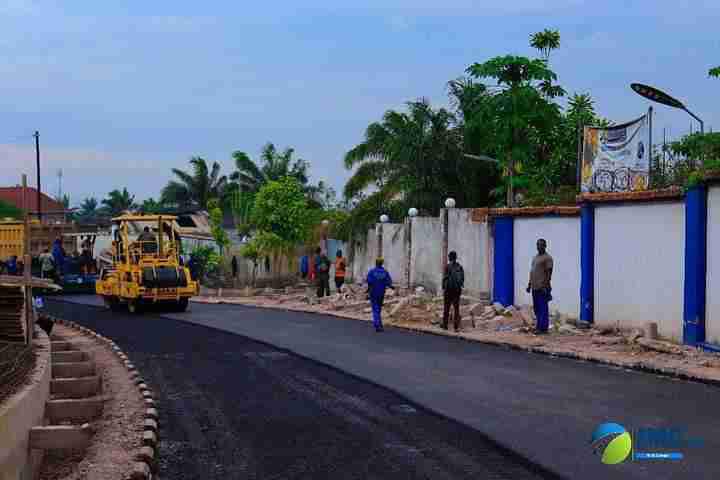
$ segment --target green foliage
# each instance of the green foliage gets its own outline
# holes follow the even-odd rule
[[[116,189],[108,193],[108,197],[102,200],[103,207],[109,216],[114,217],[119,215],[128,210],[133,210],[138,207],[135,203],[135,196],[130,194],[126,187],[121,191]]]
[[[545,29],[543,31],[532,34],[530,38],[530,45],[538,50],[544,57],[545,61],[549,61],[550,51],[560,48],[560,34],[558,30]]]
[[[273,181],[278,181],[285,177],[293,177],[303,188],[307,187],[309,162],[302,159],[293,159],[294,149],[289,147],[281,152],[278,151],[273,143],[268,143],[263,147],[260,158],[260,164],[253,161],[245,152],[235,151],[232,155],[237,170],[231,174],[230,179],[238,184],[242,191],[257,192],[267,183]]]
[[[198,246],[191,253],[191,255],[195,260],[198,267],[198,271],[201,279],[208,274],[213,274],[218,271],[222,260],[222,258],[212,247],[206,246]]]
[[[238,232],[241,236],[248,235],[251,231],[251,214],[255,196],[254,192],[242,191],[235,189],[230,196],[230,208],[235,218]]]
[[[154,198],[150,197],[142,202],[140,206],[140,211],[146,214],[157,214],[164,213],[166,210],[165,206],[160,202],[156,201]]]
[[[200,157],[192,157],[189,162],[191,166],[191,173],[176,169],[171,169],[177,180],[170,181],[163,189],[161,195],[161,204],[172,204],[179,208],[194,208],[207,209],[208,201],[213,198],[223,198],[227,184],[227,177],[220,174],[221,166],[215,161],[210,167],[207,161]]]
[[[11,204],[0,200],[0,220],[7,218],[20,219],[23,215],[23,211]]]
[[[709,70],[709,76],[717,78],[720,78],[720,66],[718,67],[716,67]]]
[[[273,233],[284,242],[284,246],[294,246],[305,241],[309,232],[310,226],[307,203],[301,184],[295,178],[285,177],[278,181],[269,181],[256,195],[251,215],[253,225],[261,232]]]
[[[207,202],[207,206],[209,210],[209,220],[211,228],[211,233],[220,250],[221,254],[225,250],[230,243],[229,237],[223,228],[223,212],[220,206],[220,201],[216,199],[212,199]]]

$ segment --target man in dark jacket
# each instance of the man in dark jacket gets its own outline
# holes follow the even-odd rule
[[[442,285],[444,292],[444,303],[443,320],[440,328],[447,330],[448,325],[450,309],[454,308],[454,330],[457,332],[460,328],[460,312],[459,307],[462,290],[464,286],[464,272],[463,268],[457,260],[457,252],[451,251],[448,256],[449,262],[445,269]]]
[[[319,254],[316,264],[316,274],[318,290],[317,294],[319,298],[323,297],[330,294],[329,279],[331,262],[325,253]]]
[[[391,276],[389,272],[383,268],[384,261],[383,258],[377,258],[375,268],[370,270],[367,276],[368,290],[368,296],[371,303],[373,319],[373,324],[376,332],[383,332],[383,327],[381,314],[386,290],[388,288],[394,289]]]

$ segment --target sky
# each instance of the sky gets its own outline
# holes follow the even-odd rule
[[[90,195],[101,199],[111,189],[127,187],[139,200],[156,196],[171,176],[170,168],[184,168],[192,155],[219,162],[227,175],[233,171],[231,152],[242,149],[256,160],[264,143],[293,147],[298,156],[311,162],[312,181],[323,180],[340,191],[350,174],[341,164],[344,153],[362,140],[365,127],[389,109],[403,109],[404,103],[425,96],[437,107],[448,105],[447,82],[462,75],[469,65],[503,54],[537,55],[528,45],[529,35],[548,27],[560,30],[562,47],[551,56],[551,65],[566,91],[592,94],[599,114],[619,123],[638,117],[650,104],[629,89],[631,81],[653,84],[682,100],[711,127],[720,128],[720,80],[707,78],[707,69],[720,64],[720,37],[717,33],[720,5],[717,0],[688,0],[687,5],[669,0],[602,1],[566,0],[367,0],[363,2],[321,0],[244,2],[220,0],[202,2],[175,0],[105,2],[69,0],[3,0],[0,13],[0,185],[17,185],[23,172],[35,183],[33,131],[40,131],[43,190],[55,196],[58,190],[58,169],[63,171],[62,186],[74,206]],[[663,128],[674,138],[690,131],[692,121],[686,113],[655,104],[655,139],[662,138]]]

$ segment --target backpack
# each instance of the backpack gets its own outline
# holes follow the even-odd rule
[[[464,273],[462,268],[463,267],[456,263],[453,263],[448,266],[447,282],[445,288],[448,290],[461,290],[464,284]]]

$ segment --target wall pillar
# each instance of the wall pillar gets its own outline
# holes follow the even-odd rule
[[[514,247],[514,228],[513,217],[498,217],[494,219],[494,244],[493,301],[501,304],[507,306],[514,304],[514,259],[513,255]]]
[[[584,203],[581,207],[581,243],[580,247],[581,263],[580,304],[580,320],[589,323],[593,323],[594,319],[594,284],[595,274],[594,270],[595,250],[595,206],[589,203]]]
[[[683,343],[690,345],[696,345],[705,341],[706,282],[707,260],[707,189],[703,184],[689,189],[685,198],[685,268],[684,291],[683,328]]]

